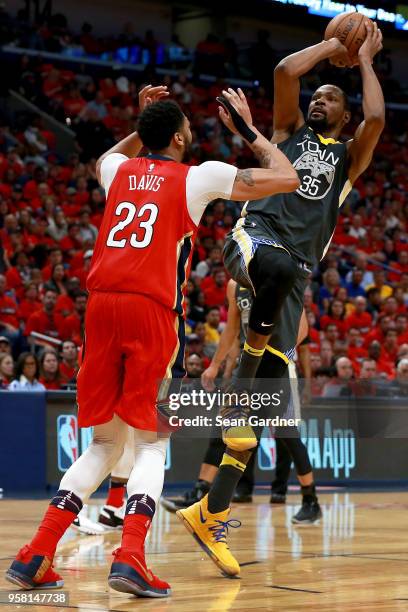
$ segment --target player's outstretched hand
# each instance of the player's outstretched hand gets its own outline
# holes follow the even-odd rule
[[[359,64],[362,60],[366,60],[372,63],[374,57],[383,47],[382,41],[383,39],[382,33],[375,22],[367,21],[366,20],[365,25],[367,33],[366,38],[359,50],[358,56]]]
[[[210,364],[210,366],[202,373],[201,378],[201,382],[204,389],[209,392],[214,391],[215,387],[214,382],[217,376],[218,372],[218,368]]]
[[[158,101],[163,98],[168,97],[169,93],[166,86],[153,86],[149,84],[139,91],[139,102],[140,110],[143,111],[148,105]]]
[[[236,93],[232,88],[228,88],[228,90],[223,90],[222,95],[234,108],[247,125],[248,126],[252,126],[252,116],[246,97],[241,88],[238,88]],[[233,122],[230,114],[227,109],[222,106],[218,107],[220,119],[231,132],[238,135],[239,133]]]

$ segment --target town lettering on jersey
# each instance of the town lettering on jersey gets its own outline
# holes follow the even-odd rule
[[[129,190],[132,191],[137,190],[141,190],[158,192],[164,181],[164,177],[160,177],[155,175],[142,175],[140,179],[137,179],[136,175],[129,175]]]
[[[313,154],[318,156],[320,160],[333,165],[334,167],[339,161],[340,157],[335,157],[333,152],[323,148],[323,149],[320,148],[319,143],[308,140],[304,140],[296,145],[301,147],[303,152],[308,151]]]

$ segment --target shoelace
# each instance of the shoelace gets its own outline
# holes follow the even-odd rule
[[[209,528],[213,535],[215,542],[220,543],[227,543],[226,538],[229,528],[239,528],[242,524],[240,520],[235,519],[231,519],[225,522],[218,520],[214,521],[219,525],[214,525]]]

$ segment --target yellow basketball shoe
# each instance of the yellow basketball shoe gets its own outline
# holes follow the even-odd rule
[[[212,514],[208,511],[208,494],[198,502],[187,508],[177,511],[176,514],[183,523],[186,528],[193,536],[201,547],[222,572],[231,576],[237,575],[241,572],[239,564],[230,551],[226,539],[229,528],[237,528],[241,526],[241,522],[234,519],[228,520],[228,516],[230,512],[229,508],[223,512]]]
[[[220,412],[222,419],[222,439],[226,446],[232,450],[241,452],[257,447],[257,439],[252,427],[248,422],[248,417],[250,410],[248,406],[240,405],[239,399],[235,404],[233,401],[232,396],[237,395],[238,399],[240,395],[232,392],[230,402],[221,407]]]

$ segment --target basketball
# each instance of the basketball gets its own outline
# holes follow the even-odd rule
[[[355,12],[346,12],[338,15],[330,21],[326,29],[324,38],[327,40],[331,38],[338,38],[343,45],[349,50],[349,54],[351,58],[355,58],[366,37],[366,31],[365,22],[369,19],[361,13]]]

